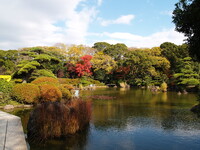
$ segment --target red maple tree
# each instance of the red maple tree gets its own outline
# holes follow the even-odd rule
[[[79,58],[82,60],[78,63],[77,63],[75,68],[76,72],[77,73],[79,77],[84,76],[88,76],[92,75],[91,68],[92,66],[90,61],[92,58],[92,56],[90,55],[86,55]]]

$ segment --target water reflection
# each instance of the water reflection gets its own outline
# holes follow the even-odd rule
[[[161,150],[177,149],[186,150],[190,149],[197,150],[200,148],[200,118],[188,110],[196,103],[194,94],[182,95],[176,95],[178,94],[173,92],[161,93],[152,93],[148,90],[134,89],[127,90],[123,89],[114,89],[99,89],[92,91],[85,91],[81,94],[86,97],[88,96],[101,95],[112,96],[117,97],[117,99],[107,100],[93,100],[93,106],[92,121],[89,129],[83,133],[79,133],[73,136],[72,136],[57,140],[49,140],[46,145],[42,147],[31,145],[31,149],[36,150],[47,150],[79,149],[96,150],[101,149],[110,150],[123,149],[127,150],[131,149],[140,150],[150,150],[148,149]]]
[[[87,129],[81,132],[77,133],[73,135],[69,135],[69,136],[57,139],[52,140],[48,140],[45,144],[46,145],[41,145],[33,144],[31,145],[31,149],[36,150],[45,150],[43,149],[50,150],[75,150],[84,149],[86,146],[88,141],[89,127]]]

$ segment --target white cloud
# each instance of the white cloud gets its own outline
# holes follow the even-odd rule
[[[46,45],[52,45],[58,42],[62,42],[66,43],[77,44],[84,43],[88,29],[89,25],[93,18],[96,13],[95,7],[90,8],[84,5],[84,7],[77,9],[80,3],[82,3],[87,0],[24,0],[0,0],[0,49],[12,49],[29,46]],[[57,25],[61,23],[63,25]]]
[[[98,36],[102,38],[102,37],[106,40],[102,40],[111,44],[122,43],[123,43],[130,47],[152,47],[159,46],[164,42],[171,42],[176,44],[179,45],[183,43],[185,38],[184,35],[177,32],[172,29],[167,29],[169,30],[164,30],[160,32],[155,33],[148,36],[142,36],[136,35],[129,33],[117,32],[111,33],[105,32],[98,35],[99,34],[93,34],[93,36]]]
[[[102,4],[103,0],[97,0],[98,7],[99,6]]]
[[[103,26],[107,26],[111,24],[130,24],[131,22],[135,17],[134,15],[128,14],[130,15],[125,15],[121,16],[118,18],[114,20],[103,20],[102,18],[101,22],[102,27]]]

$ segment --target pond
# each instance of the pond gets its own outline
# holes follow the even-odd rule
[[[199,118],[189,110],[196,102],[196,98],[194,94],[179,95],[175,92],[159,93],[153,93],[148,90],[136,89],[128,89],[106,88],[104,89],[99,89],[91,91],[85,91],[82,93],[87,100],[87,96],[113,96],[113,99],[103,100],[92,99],[92,119],[89,128],[83,132],[60,139],[54,140],[50,140],[44,145],[39,146],[37,145],[30,145],[31,150],[80,150],[131,150],[185,150],[200,150],[200,118]],[[26,110],[27,111],[17,111],[15,114],[21,117],[25,131],[26,131],[26,126],[30,111]]]

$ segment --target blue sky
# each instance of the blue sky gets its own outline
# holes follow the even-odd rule
[[[174,4],[178,2],[178,0],[72,0],[14,0],[0,0],[0,49],[16,49],[22,47],[44,45],[51,46],[57,43],[74,44],[80,44],[92,46],[96,42],[104,41],[112,44],[123,43],[130,47],[149,47],[158,46],[162,43],[168,41],[177,44],[182,44],[183,42],[184,36],[174,30],[175,26],[172,22],[172,12],[174,8]]]

